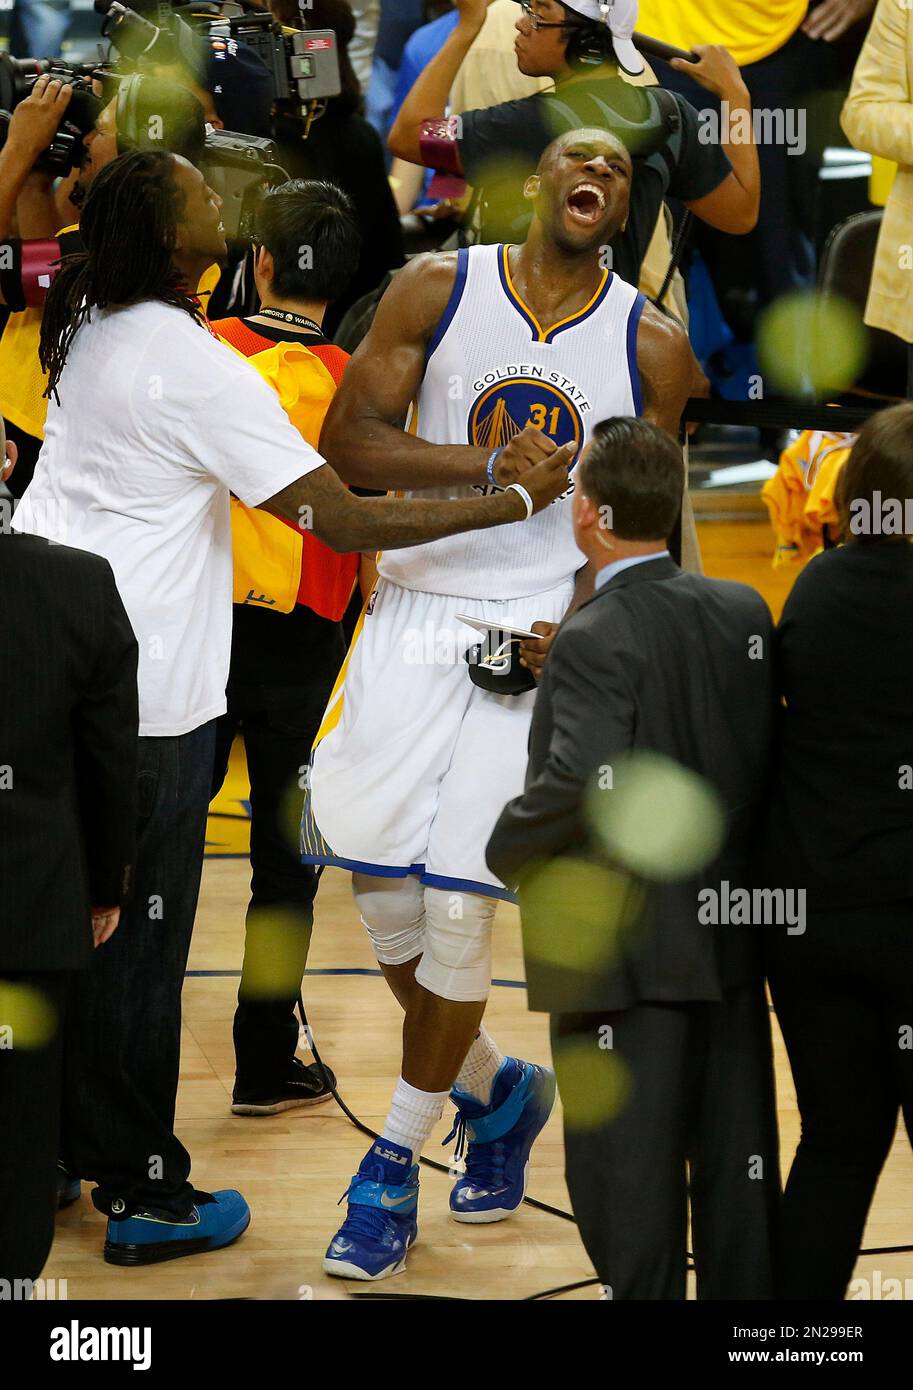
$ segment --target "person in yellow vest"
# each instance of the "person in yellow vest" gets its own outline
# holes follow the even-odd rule
[[[77,221],[61,226],[52,192],[53,176],[35,168],[65,115],[73,89],[44,74],[37,80],[30,95],[15,108],[0,158],[0,240],[6,255],[0,263],[0,302],[12,310],[0,340],[0,411],[20,451],[13,493],[20,497],[31,480],[43,435],[48,402],[44,394],[47,379],[38,362],[38,345],[45,298],[61,257],[82,251]],[[147,143],[148,115],[162,117],[160,148],[186,156],[193,164],[199,162],[205,138],[204,110],[190,92],[172,82],[152,77],[137,78],[128,126],[116,97],[100,112],[95,128],[84,137],[84,154],[69,200],[78,209],[98,173],[125,149]],[[198,289],[211,289],[221,272],[215,266]],[[18,223],[16,239],[10,236],[14,219]]]
[[[913,250],[913,80],[913,11],[892,0],[880,0],[854,75],[852,86],[841,117],[845,134],[856,147],[895,162],[899,167],[885,210],[865,314],[865,323],[892,333],[913,345]]]
[[[332,1092],[321,1069],[296,1057],[299,1033],[295,1011],[308,951],[320,870],[299,860],[296,825],[291,828],[287,812],[299,792],[299,781],[345,652],[341,621],[359,576],[359,555],[335,553],[309,530],[232,499],[234,606],[227,712],[218,719],[213,794],[223,785],[236,732],[243,731],[251,793],[251,894],[246,923],[246,947],[233,1030],[236,1070],[231,1109],[237,1115],[268,1115],[329,1100]],[[349,357],[322,335],[327,303],[344,292],[358,268],[361,237],[348,196],[330,183],[294,179],[273,189],[257,211],[254,272],[261,307],[254,316],[213,320],[212,330],[250,361],[275,389],[290,419],[316,449],[322,423]],[[262,981],[263,967],[279,955],[285,968]]]
[[[817,97],[827,51],[853,24],[870,12],[875,0],[826,0],[810,7],[806,0],[673,0],[640,0],[638,28],[642,33],[686,50],[705,44],[723,45],[738,63],[755,112],[756,138],[761,168],[761,201],[758,222],[748,244],[699,227],[697,240],[710,270],[725,314],[739,336],[750,336],[756,311],[783,294],[814,284],[814,210],[808,206],[808,165],[802,170],[804,153],[815,137],[808,108]],[[656,63],[658,80],[717,119],[720,106],[698,91],[688,74],[688,65],[676,59],[671,65]]]

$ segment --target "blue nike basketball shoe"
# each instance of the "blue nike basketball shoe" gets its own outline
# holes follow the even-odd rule
[[[457,1137],[456,1157],[466,1154],[465,1171],[451,1190],[450,1206],[453,1219],[468,1223],[492,1223],[510,1216],[522,1202],[526,1189],[531,1148],[550,1116],[555,1101],[556,1081],[553,1070],[508,1056],[500,1066],[493,1083],[490,1104],[483,1105],[470,1095],[455,1088],[450,1095],[458,1110],[454,1127],[443,1143]]]
[[[363,1160],[342,1199],[349,1197],[346,1218],[327,1250],[323,1263],[325,1272],[340,1277],[363,1280],[377,1280],[400,1272],[405,1268],[406,1256],[417,1235],[418,1165],[412,1164],[411,1151],[382,1138],[377,1140]]]

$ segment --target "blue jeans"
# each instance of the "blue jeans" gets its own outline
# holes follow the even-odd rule
[[[10,24],[9,46],[12,56],[44,58],[58,57],[70,22],[69,0],[16,0]]]
[[[138,785],[138,844],[134,894],[112,939],[96,950],[91,967],[74,980],[65,1043],[63,1157],[71,1173],[99,1184],[92,1195],[96,1208],[118,1219],[140,1209],[178,1218],[188,1215],[193,1203],[189,1154],[173,1133],[180,1056],[181,994],[199,893],[215,745],[215,720],[179,737],[139,738]]]

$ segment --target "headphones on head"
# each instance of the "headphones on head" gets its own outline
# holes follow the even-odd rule
[[[115,110],[118,153],[124,153],[137,147],[142,142],[142,132],[138,109],[143,79],[142,75],[134,74],[123,78],[118,85],[116,94],[117,102]]]
[[[189,111],[168,111],[157,113],[150,109],[150,100],[143,89],[150,80],[139,73],[120,78],[117,86],[115,115],[117,148],[119,154],[136,149],[157,149],[183,155],[195,163],[201,156],[206,134],[206,128],[201,107],[198,123]],[[149,124],[153,119],[159,124],[153,129]]]
[[[584,21],[580,23],[569,23],[570,35],[565,52],[565,60],[572,69],[583,69],[599,67],[609,63],[616,64],[611,32],[607,25]]]
[[[565,58],[569,66],[577,70],[617,64],[610,22],[613,0],[600,0],[600,21],[585,18],[567,5],[563,6],[568,14],[576,17],[568,19],[570,35],[565,52]]]

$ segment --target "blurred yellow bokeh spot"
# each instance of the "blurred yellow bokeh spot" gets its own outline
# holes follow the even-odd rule
[[[580,859],[561,858],[530,872],[524,883],[522,910],[524,945],[528,957],[543,964],[560,966],[569,970],[584,971],[607,967],[617,958],[620,931],[635,919],[641,903],[641,893],[626,873]]]
[[[840,297],[808,290],[787,294],[770,305],[759,320],[757,338],[758,356],[765,384],[789,396],[821,398],[848,390],[857,380],[865,363],[868,350],[866,330],[859,309]]]
[[[631,1089],[630,1073],[624,1061],[611,1050],[600,1045],[599,1031],[595,1028],[592,1040],[578,1037],[553,1042],[553,1062],[559,1086],[565,1124],[569,1129],[588,1130],[597,1128],[613,1120],[625,1105]]]
[[[310,934],[300,912],[278,909],[259,909],[248,916],[241,989],[246,999],[292,998],[299,988],[306,960]]]
[[[510,226],[515,218],[532,214],[533,204],[523,196],[525,184],[531,172],[527,161],[511,154],[510,149],[505,149],[504,153],[486,160],[478,175],[479,186],[484,190],[486,217],[495,219],[495,225]]]
[[[19,1049],[32,1050],[43,1048],[53,1038],[57,1024],[57,1011],[45,994],[31,986],[16,985],[0,980],[0,1052]]]
[[[701,776],[666,757],[652,752],[636,752],[619,761],[614,767],[611,787],[594,783],[587,794],[586,811],[591,830],[613,858],[631,871],[653,880],[668,881],[689,877],[709,863],[718,854],[725,832],[725,819],[718,794]]]

